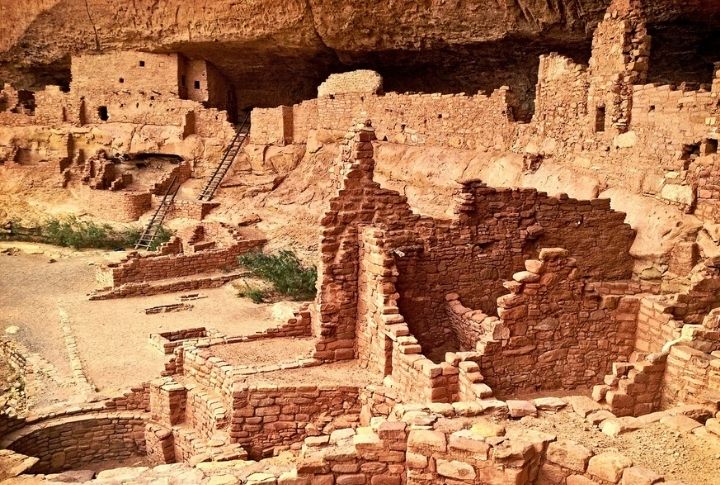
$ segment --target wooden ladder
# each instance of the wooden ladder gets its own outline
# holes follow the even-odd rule
[[[212,199],[217,189],[224,178],[233,162],[240,151],[245,140],[248,134],[245,128],[248,123],[250,114],[248,113],[243,120],[238,130],[223,155],[220,162],[202,190],[198,196],[198,200],[203,201],[208,201]]]
[[[181,184],[176,184],[177,176],[174,175],[156,211],[135,245],[135,249],[150,249],[161,227],[165,217],[169,209],[172,205]]]

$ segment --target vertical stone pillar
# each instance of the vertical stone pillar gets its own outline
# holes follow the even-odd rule
[[[187,397],[187,391],[185,387],[177,383],[170,378],[162,378],[151,382],[150,393],[150,403],[151,419],[159,424],[166,426],[171,426],[182,423],[184,419]]]
[[[145,429],[145,440],[148,459],[154,464],[160,464],[175,463],[174,437],[172,432],[169,428],[153,423],[148,423]]]

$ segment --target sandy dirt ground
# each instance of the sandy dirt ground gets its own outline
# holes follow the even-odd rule
[[[312,367],[289,369],[245,376],[245,381],[252,384],[299,385],[331,385],[364,386],[371,383],[379,383],[380,379],[378,375],[358,366],[358,362],[353,360],[333,363]]]
[[[227,335],[248,335],[283,323],[282,316],[287,315],[287,304],[255,304],[244,298],[238,298],[231,288],[222,288],[200,291],[203,298],[189,302],[195,307],[188,311],[146,315],[144,310],[149,307],[179,302],[180,293],[90,302],[86,294],[96,288],[95,275],[97,265],[108,259],[116,259],[125,254],[96,251],[80,252],[34,244],[13,243],[23,251],[14,255],[0,254],[0,333],[13,326],[20,328],[16,334],[4,336],[18,341],[54,366],[58,385],[37,400],[37,406],[48,405],[68,398],[78,390],[72,388],[73,378],[65,336],[68,331],[73,334],[86,378],[104,395],[112,395],[159,375],[167,358],[149,345],[148,336],[152,333],[200,326],[215,329]],[[0,251],[8,247],[10,243],[1,243]]]
[[[288,362],[311,357],[315,347],[315,338],[273,338],[275,339],[252,341],[220,346],[210,347],[212,354],[233,365],[242,366],[258,366]]]
[[[597,453],[607,451],[616,451],[625,455],[633,461],[635,465],[642,466],[664,475],[666,480],[679,480],[688,485],[720,485],[720,446],[715,442],[711,442],[691,433],[679,433],[660,423],[655,423],[638,430],[611,437],[601,432],[575,413],[566,410],[555,414],[543,414],[540,419],[527,417],[510,425],[534,429],[555,435],[559,439],[566,439],[578,442]]]

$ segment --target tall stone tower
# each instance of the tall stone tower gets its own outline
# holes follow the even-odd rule
[[[613,0],[606,13],[604,19],[598,26],[593,37],[591,58],[589,64],[590,86],[588,102],[591,130],[596,133],[606,132],[611,136],[628,131],[631,119],[633,84],[641,84],[646,81],[648,72],[651,37],[647,33],[641,0]]]

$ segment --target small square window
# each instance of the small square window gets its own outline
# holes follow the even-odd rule
[[[125,82],[124,78],[119,78],[119,81],[121,84]]]
[[[706,139],[705,142],[705,155],[710,155],[719,153],[718,152],[718,140],[714,139]]]
[[[139,63],[139,67],[145,67],[145,62],[144,60],[140,60]]]
[[[196,89],[200,89],[200,82],[201,81],[197,80],[195,81],[194,82],[194,88]]]

